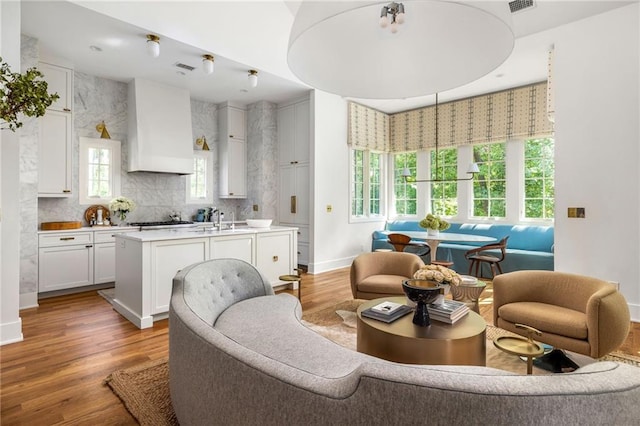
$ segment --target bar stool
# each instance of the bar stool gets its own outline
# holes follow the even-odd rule
[[[279,276],[279,280],[289,282],[293,284],[293,283],[297,282],[298,284],[298,298],[300,302],[301,300],[301,286],[302,288],[301,282],[302,278],[300,274],[302,270],[298,268],[294,269],[296,273],[295,275],[291,274],[283,275]]]

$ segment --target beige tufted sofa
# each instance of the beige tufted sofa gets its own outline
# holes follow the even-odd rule
[[[328,340],[303,325],[299,300],[288,294],[274,295],[269,284],[252,265],[236,259],[215,259],[184,268],[174,279],[169,318],[169,378],[172,404],[181,426],[200,425],[406,425],[415,424],[452,425],[566,425],[635,424],[640,415],[640,368],[609,362],[593,363],[568,374],[547,376],[518,375],[492,368],[471,366],[439,366],[397,364],[350,350]]]
[[[536,336],[536,340],[564,349],[586,355],[595,358],[599,358],[618,348],[626,339],[630,324],[630,316],[627,304],[623,296],[610,283],[594,278],[573,274],[550,271],[517,271],[496,276],[493,282],[493,305],[494,325],[518,334],[524,334],[523,330],[515,327],[516,322],[536,328],[542,332],[542,336]]]

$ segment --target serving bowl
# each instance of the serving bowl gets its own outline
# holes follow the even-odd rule
[[[435,281],[419,279],[404,280],[402,284],[403,290],[409,300],[417,303],[413,319],[414,324],[425,327],[430,325],[430,319],[427,307],[427,305],[436,300],[443,290],[443,286],[439,283]]]
[[[249,227],[254,228],[267,228],[271,227],[272,219],[247,219],[246,222]]]

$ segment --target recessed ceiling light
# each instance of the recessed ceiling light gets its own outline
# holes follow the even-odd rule
[[[97,52],[102,52],[103,49],[98,46],[92,45],[88,47],[90,48],[90,50]]]

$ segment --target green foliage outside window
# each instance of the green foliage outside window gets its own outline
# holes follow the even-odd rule
[[[525,141],[524,154],[524,218],[550,219],[554,217],[554,200],[555,196],[554,179],[555,170],[554,163],[554,140],[549,138],[542,139],[533,139]]]
[[[403,171],[406,167],[412,176],[416,176],[417,153],[413,152],[394,154],[394,189],[395,211],[396,215],[417,215],[417,199],[416,184],[406,183],[402,176]]]
[[[382,176],[382,154],[379,153],[369,152],[369,215],[381,215],[381,198]]]
[[[458,186],[456,181],[452,182],[441,182],[431,183],[431,210],[434,214],[444,216],[454,216],[458,214],[457,191]],[[435,150],[431,151],[430,157],[431,163],[431,179],[438,179],[455,180],[457,177],[457,148],[450,148],[448,149],[438,150],[436,167],[436,154]]]
[[[496,143],[491,144],[474,145],[473,150],[474,161],[478,164],[480,172],[474,182],[473,191],[474,198],[473,205],[473,217],[497,217],[502,218],[506,217],[506,143]]]
[[[351,197],[352,201],[352,205],[351,212],[352,216],[364,216],[364,151],[358,150],[353,150],[353,184]]]

